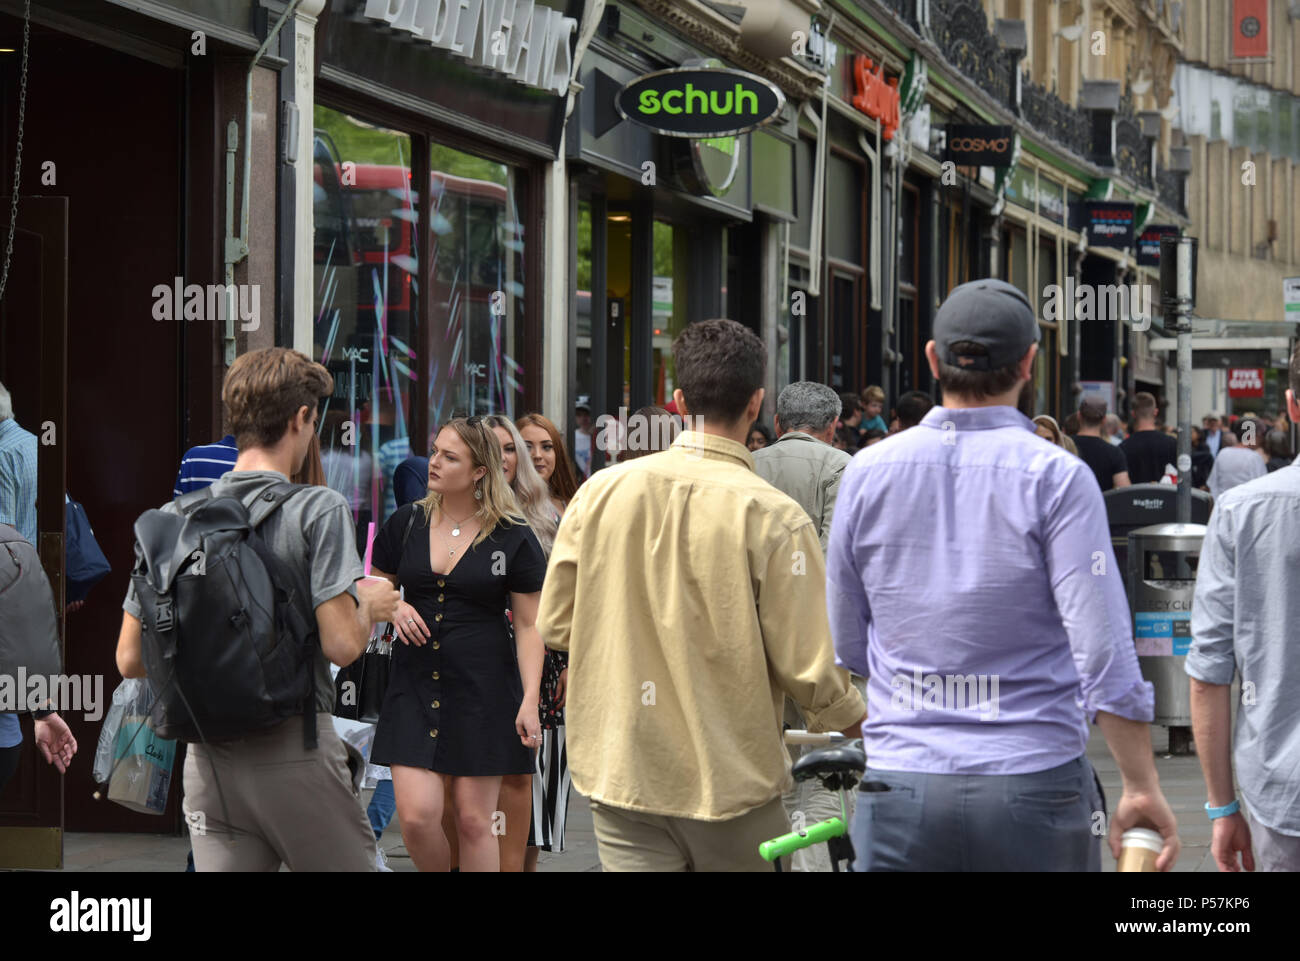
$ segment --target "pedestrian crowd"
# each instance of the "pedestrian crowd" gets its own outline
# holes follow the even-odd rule
[[[333,488],[318,437],[318,409],[334,388],[326,368],[284,347],[252,351],[234,361],[222,387],[230,435],[185,455],[166,514],[195,518],[237,500],[272,556],[284,604],[311,627],[307,703],[294,715],[229,738],[189,742],[183,770],[184,810],[205,824],[191,841],[197,870],[383,870],[377,839],[394,813],[416,868],[433,871],[535,870],[538,850],[562,851],[570,788],[588,797],[604,870],[766,870],[758,844],[840,810],[837,800],[813,784],[794,785],[783,730],[835,731],[863,742],[869,770],[854,797],[850,832],[857,870],[1100,870],[1103,839],[1117,857],[1125,831],[1143,827],[1160,835],[1157,869],[1170,870],[1180,851],[1176,819],[1160,788],[1150,743],[1154,688],[1140,675],[1127,599],[1111,546],[1102,490],[1164,477],[1175,453],[1153,396],[1137,394],[1128,435],[1102,402],[1086,397],[1066,426],[1021,412],[1038,350],[1039,326],[1025,295],[1002,281],[980,280],[956,287],[937,313],[925,355],[942,400],[910,390],[887,411],[882,388],[842,394],[810,381],[785,386],[764,425],[767,349],[753,331],[729,319],[694,322],[672,344],[676,385],[669,405],[639,409],[619,431],[611,466],[593,470],[591,407],[580,404],[581,456],[571,457],[557,424],[540,413],[452,417],[430,438],[429,455],[392,458],[392,507],[361,558],[349,490]],[[1261,418],[1243,421],[1237,442],[1209,417],[1200,443],[1214,459],[1205,483],[1226,493],[1209,524],[1187,664],[1217,862],[1223,870],[1300,867],[1300,785],[1289,774],[1300,757],[1299,660],[1287,646],[1300,598],[1289,563],[1299,526],[1300,475]],[[362,767],[331,724],[338,705],[330,667],[353,664],[385,623],[396,639],[369,762],[379,781],[368,812],[359,803]],[[122,677],[156,677],[173,616],[140,544],[116,652]],[[1108,801],[1084,750],[1095,723],[1120,769],[1121,796]],[[1258,705],[1230,720],[1230,687],[1236,676],[1259,687]],[[48,729],[37,739],[64,766],[77,748]],[[1300,418],[1300,350],[1291,362],[1288,414]],[[828,870],[825,851],[796,854],[794,869]]]

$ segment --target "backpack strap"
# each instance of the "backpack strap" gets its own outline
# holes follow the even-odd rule
[[[270,484],[247,506],[251,528],[255,530],[289,499],[307,486],[286,482],[277,481]],[[308,675],[311,681],[309,690],[303,702],[303,726],[304,750],[315,750],[318,745],[317,721],[315,706],[316,683],[314,657],[318,644],[306,653]],[[265,559],[274,582],[279,586],[281,561],[267,549]],[[309,636],[316,637],[314,630]]]
[[[210,486],[182,495],[174,499],[174,504],[181,516],[187,516],[199,506],[215,496]]]
[[[307,486],[286,482],[274,482],[264,489],[248,507],[250,519],[250,526],[255,529],[261,525],[268,517],[278,509],[289,499]]]

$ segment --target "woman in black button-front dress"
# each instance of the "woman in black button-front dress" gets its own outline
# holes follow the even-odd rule
[[[438,433],[429,461],[429,496],[393,514],[375,540],[371,570],[405,589],[394,621],[404,643],[395,648],[392,675],[372,748],[372,763],[391,765],[397,810],[404,841],[418,870],[446,871],[450,851],[441,824],[445,790],[454,797],[461,871],[499,870],[499,849],[493,822],[502,775],[532,773],[533,751],[541,741],[537,706],[544,649],[535,624],[546,558],[504,480],[499,444],[480,418],[455,419]],[[513,610],[514,642],[503,612]]]

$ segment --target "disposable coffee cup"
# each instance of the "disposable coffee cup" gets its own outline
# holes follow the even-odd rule
[[[1156,859],[1163,848],[1163,838],[1158,832],[1144,828],[1132,828],[1123,833],[1121,841],[1122,847],[1117,870],[1121,872],[1156,872]]]

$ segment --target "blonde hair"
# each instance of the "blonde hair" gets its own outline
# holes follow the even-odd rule
[[[863,389],[861,396],[866,403],[877,402],[883,405],[885,400],[885,395],[884,390],[879,386],[873,385]]]
[[[512,437],[516,450],[516,466],[514,479],[511,485],[521,512],[536,536],[545,554],[549,557],[558,527],[547,484],[536,471],[528,454],[525,443],[516,426],[506,417],[495,413],[483,418],[489,428],[500,428],[506,430]]]
[[[1047,428],[1053,435],[1050,441],[1078,457],[1077,446],[1069,435],[1063,432],[1055,419],[1049,415],[1044,414],[1036,416],[1033,420],[1035,425]]]
[[[487,471],[477,485],[482,494],[478,509],[473,516],[481,522],[481,529],[470,547],[475,547],[488,537],[498,524],[527,524],[512,489],[505,481],[500,446],[494,433],[481,416],[467,418],[453,418],[437,432],[452,428],[469,449],[474,468],[483,467]],[[432,525],[432,512],[441,512],[442,494],[431,490],[425,497],[414,502],[424,515],[425,520]]]

